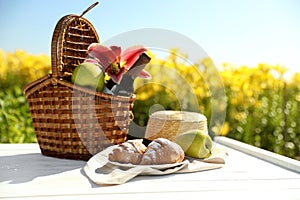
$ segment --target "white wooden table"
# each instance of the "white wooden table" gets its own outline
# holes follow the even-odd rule
[[[81,168],[85,165],[85,161],[78,161],[52,158],[41,155],[38,144],[0,144],[0,199],[73,199],[95,199],[99,200],[104,199],[117,199],[121,200],[128,199],[169,199],[252,199],[300,199],[300,162],[259,149],[227,138],[217,137],[216,140],[218,146],[228,149],[229,156],[223,168],[209,171],[185,174],[176,174],[161,176],[140,176],[122,185],[110,186],[98,186],[89,181]]]

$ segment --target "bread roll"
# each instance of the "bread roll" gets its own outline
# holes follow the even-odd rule
[[[180,146],[173,142],[167,139],[163,138],[158,138],[154,140],[148,145],[148,146],[146,151],[143,154],[140,164],[143,165],[149,165],[166,164],[170,164],[175,163],[182,162],[184,158],[184,152]]]
[[[123,163],[126,163],[139,164],[141,160],[143,154],[147,148],[142,142],[142,139],[137,139],[133,140],[128,140],[128,141],[118,145],[115,149],[113,149],[112,153],[109,154],[109,160],[112,161]]]

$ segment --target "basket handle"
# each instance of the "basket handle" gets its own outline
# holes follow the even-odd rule
[[[79,17],[82,17],[84,15],[97,5],[100,3],[98,2],[96,2],[90,6],[84,11],[82,13]]]

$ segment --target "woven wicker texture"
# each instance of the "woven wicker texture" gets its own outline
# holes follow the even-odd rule
[[[87,47],[94,42],[99,42],[99,38],[92,24],[81,16],[71,15],[67,15],[59,20],[54,30],[51,48],[52,70],[52,74],[43,77],[25,86],[23,90],[27,98],[37,139],[43,155],[62,158],[87,160],[93,155],[110,145],[122,143],[126,140],[129,125],[133,118],[132,109],[135,96],[130,97],[114,96],[94,91],[74,85],[69,82],[70,77],[75,67],[85,59]]]
[[[99,38],[97,34],[95,29],[91,23],[84,18],[74,15],[68,15],[60,19],[55,28],[53,35],[51,47],[52,55],[51,53],[52,65],[52,69],[53,77],[58,77],[66,79],[66,76],[70,75],[78,64],[83,62],[86,57],[86,51],[89,45],[94,42],[99,42]]]
[[[118,144],[126,141],[126,137],[128,132],[128,127],[133,117],[131,112],[133,105],[134,97],[131,98],[108,95],[101,93],[95,93],[84,88],[79,87],[65,81],[52,78],[50,75],[36,81],[34,87],[26,89],[26,95],[31,113],[33,124],[39,145],[43,154],[49,156],[64,158],[88,160],[93,155],[97,153],[112,144]]]
[[[205,131],[206,133],[208,132],[207,127],[207,120],[205,116],[201,114],[192,112],[180,111],[159,111],[154,113],[150,116],[146,130],[145,137],[150,140],[161,137],[166,138],[172,141],[176,138],[176,136],[180,134],[189,130],[195,129],[199,129]]]

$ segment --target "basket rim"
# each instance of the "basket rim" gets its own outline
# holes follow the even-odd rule
[[[25,85],[22,90],[26,97],[26,98],[31,94],[35,91],[31,92],[33,91],[31,91],[34,87],[40,83],[44,82],[45,81],[50,78],[50,74],[48,74],[40,78]]]
[[[134,93],[130,96],[122,96],[109,94],[101,92],[84,87],[79,86],[68,82],[63,80],[57,79],[52,76],[52,74],[49,74],[35,81],[30,83],[23,88],[23,92],[25,93],[26,98],[27,98],[32,94],[42,88],[51,84],[55,85],[60,84],[73,90],[75,90],[92,95],[107,99],[112,99],[110,100],[123,102],[125,101],[128,102],[128,98],[130,103],[131,103],[136,99],[136,95]]]

